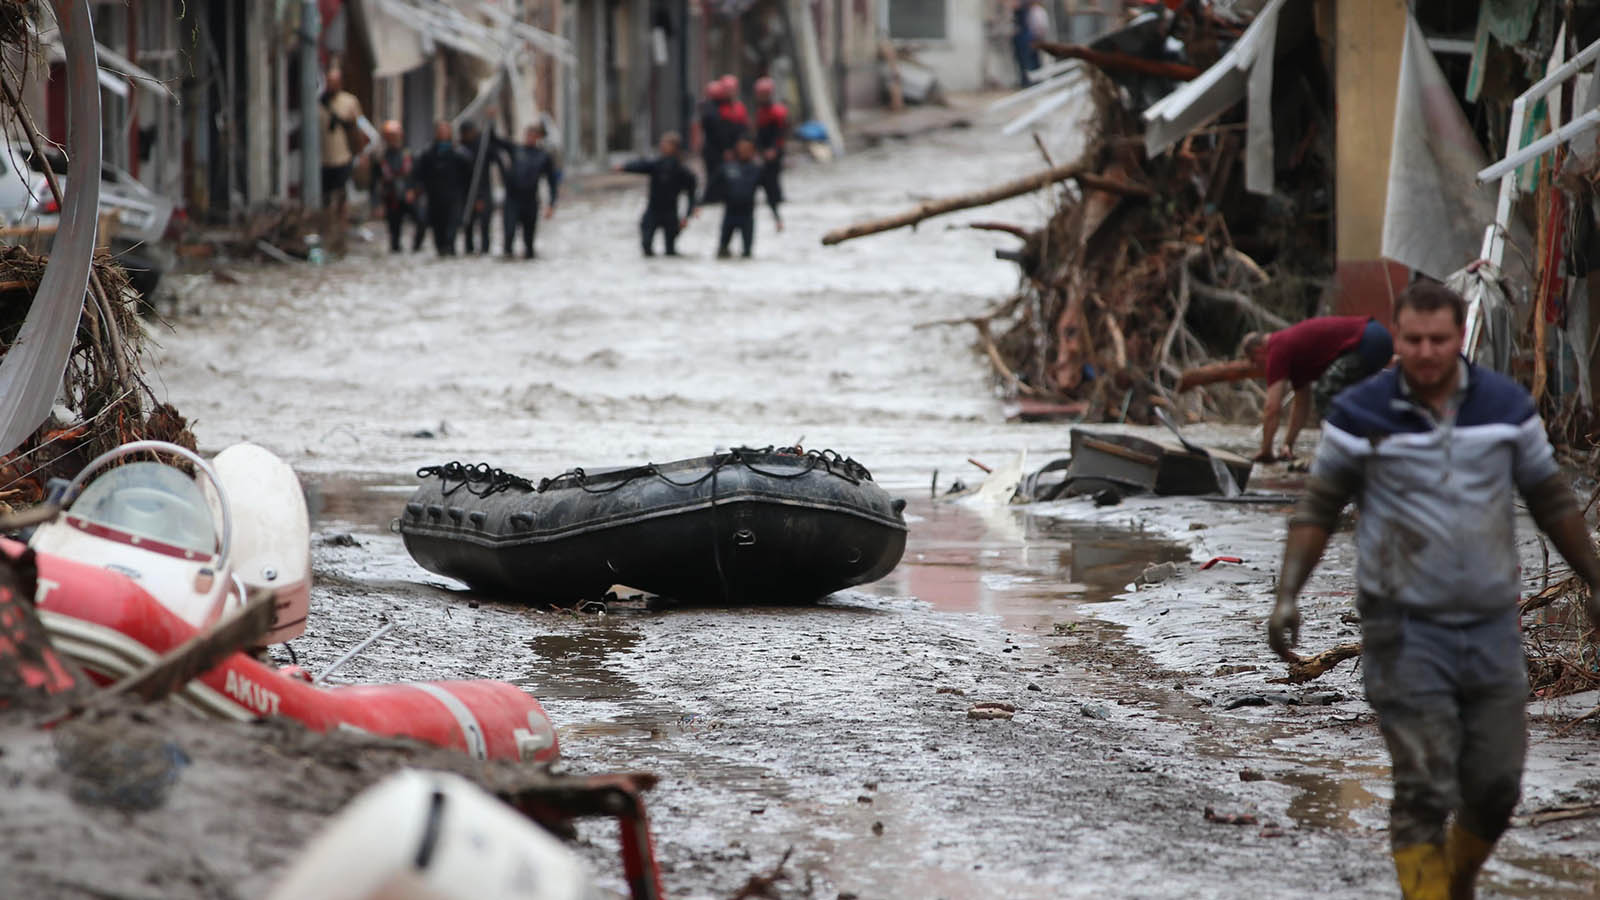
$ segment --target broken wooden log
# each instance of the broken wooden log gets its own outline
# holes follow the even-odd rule
[[[1074,177],[1083,188],[1105,191],[1125,197],[1135,197],[1146,198],[1154,196],[1154,191],[1150,187],[1116,178],[1085,172]]]
[[[896,215],[858,223],[828,232],[821,240],[823,245],[829,246],[860,237],[915,225],[929,218],[961,210],[985,206],[1013,197],[1023,195],[1058,182],[1078,177],[1084,173],[1083,163],[1073,163],[1035,173],[982,190],[924,202],[912,209]]]
[[[1033,43],[1034,47],[1061,59],[1078,59],[1089,63],[1109,73],[1123,73],[1149,75],[1179,81],[1187,81],[1198,77],[1203,70],[1198,67],[1185,64],[1150,59],[1125,53],[1094,50],[1086,46],[1036,39]]]
[[[1018,225],[1007,223],[984,221],[969,223],[968,227],[975,230],[994,231],[1011,234],[1023,240],[1027,240],[1034,236],[1034,232]]]
[[[1296,657],[1289,665],[1288,675],[1282,679],[1268,679],[1273,683],[1302,684],[1320,677],[1344,661],[1361,656],[1363,648],[1361,643],[1345,643],[1308,657]]]
[[[1536,827],[1554,822],[1593,817],[1600,817],[1600,804],[1566,804],[1544,808],[1527,814],[1514,817],[1512,822],[1518,827]]]

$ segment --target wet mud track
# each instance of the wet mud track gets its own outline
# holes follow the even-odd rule
[[[761,220],[754,262],[707,260],[718,211],[709,210],[680,243],[692,258],[639,260],[633,247],[639,195],[566,192],[557,218],[541,226],[539,263],[361,255],[321,268],[236,267],[228,284],[192,275],[161,343],[160,382],[210,452],[246,438],[276,450],[301,472],[316,522],[311,630],[292,649],[314,672],[391,620],[399,626],[333,677],[343,681],[484,677],[514,680],[542,699],[558,727],[569,771],[649,770],[663,778],[648,800],[670,895],[724,898],[794,848],[782,889],[787,897],[1393,897],[1384,832],[1385,759],[1353,672],[1338,670],[1314,688],[1343,696],[1328,706],[1227,706],[1231,697],[1282,692],[1260,633],[1283,518],[1272,511],[1133,501],[1106,511],[1071,502],[1024,510],[931,504],[929,479],[977,481],[969,456],[996,466],[1027,450],[1032,466],[1066,450],[1066,427],[1007,425],[965,327],[918,327],[983,311],[1015,287],[1015,270],[992,260],[996,238],[937,222],[824,250],[815,241],[825,229],[1038,167],[1034,144],[974,128],[855,154],[831,168],[798,168],[789,176],[785,234]],[[913,501],[906,561],[886,581],[802,607],[613,609],[603,616],[534,610],[482,600],[414,565],[389,529],[423,464],[483,460],[535,479],[568,469],[702,455],[717,446],[796,443],[854,455],[890,490]],[[1574,822],[1511,844],[1491,868],[1488,896],[1593,896],[1593,823]],[[1551,741],[1535,753],[1532,796],[1543,803],[1597,775],[1593,749]],[[1307,642],[1339,640],[1352,560],[1339,544],[1308,602]],[[622,889],[611,825],[591,822],[581,829],[583,851],[610,890]],[[982,211],[985,219],[1037,222],[1042,204],[1024,197]],[[1176,560],[1172,580],[1127,592],[1146,565]],[[969,708],[987,701],[1015,706],[1011,719],[969,719]],[[1248,436],[1195,429],[1190,439],[1241,446]],[[1193,562],[1229,553],[1249,562],[1195,573]],[[1257,817],[1252,825],[1208,822],[1205,809]]]
[[[904,565],[886,581],[812,605],[768,608],[677,607],[655,612],[626,607],[601,616],[536,611],[473,600],[444,588],[418,589],[389,574],[409,566],[397,539],[379,532],[380,523],[323,519],[324,535],[351,530],[362,545],[319,548],[319,604],[330,624],[295,646],[313,670],[362,636],[357,605],[376,601],[402,628],[347,670],[347,678],[414,677],[419,663],[443,665],[446,675],[508,677],[540,697],[558,724],[567,766],[579,772],[645,768],[665,777],[651,801],[660,855],[670,889],[685,896],[725,896],[791,848],[789,895],[883,897],[1237,896],[1242,883],[1269,895],[1293,874],[1325,896],[1372,896],[1389,879],[1379,840],[1369,828],[1323,827],[1343,809],[1308,777],[1286,815],[1243,827],[1210,823],[1203,812],[1255,812],[1258,803],[1237,793],[1239,741],[1261,740],[1251,727],[1225,734],[1172,685],[1183,677],[1161,672],[1121,637],[1122,628],[1083,614],[1084,605],[1107,602],[1151,562],[1189,559],[1188,548],[1122,527],[1078,524],[1006,509],[973,510],[923,501],[910,506],[911,540]],[[614,845],[606,825],[584,828],[595,868],[606,872]],[[968,709],[986,701],[1012,705],[1010,720],[971,720]],[[323,508],[363,510],[368,502],[337,500]],[[368,488],[367,495],[399,497],[400,491]]]

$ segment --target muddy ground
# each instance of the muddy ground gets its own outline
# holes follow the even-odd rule
[[[633,242],[640,195],[573,191],[541,233],[537,263],[364,253],[322,268],[228,268],[228,284],[204,274],[187,279],[161,347],[160,380],[209,451],[248,438],[279,452],[303,473],[314,513],[316,582],[311,632],[292,646],[313,671],[390,619],[400,628],[341,671],[341,680],[495,677],[518,682],[546,703],[571,772],[649,769],[664,779],[649,799],[666,886],[674,897],[725,897],[792,848],[785,897],[1367,897],[1396,895],[1385,849],[1385,756],[1350,664],[1305,689],[1267,684],[1282,672],[1260,638],[1284,510],[1198,501],[1133,500],[1105,509],[1074,501],[1019,508],[933,503],[929,483],[982,478],[968,457],[995,465],[1028,451],[1030,468],[1066,450],[1066,426],[1007,424],[967,330],[917,325],[984,310],[1014,287],[1015,271],[991,256],[1005,242],[958,227],[965,218],[822,249],[822,231],[932,195],[974,188],[1039,165],[1033,143],[980,128],[890,144],[789,175],[788,231],[775,235],[763,212],[754,262],[709,260],[716,210],[693,225],[682,244],[689,258],[640,260]],[[480,459],[526,475],[794,441],[852,454],[909,504],[911,536],[904,564],[884,582],[803,607],[615,609],[603,616],[531,610],[481,601],[413,564],[389,528],[421,464]],[[1576,897],[1600,893],[1600,830],[1592,819],[1517,830],[1487,874],[1485,896]],[[229,833],[200,849],[240,896],[258,896],[317,817],[275,814],[269,798],[252,810],[259,834]],[[1525,809],[1600,796],[1600,727],[1552,740],[1562,709],[1538,724]],[[1352,552],[1342,537],[1307,599],[1307,644],[1320,648],[1346,637]],[[579,845],[608,889],[622,889],[611,826],[589,823]],[[1044,207],[1031,197],[981,211],[981,219],[1037,222]],[[1015,704],[1012,720],[972,721],[967,709],[981,700]],[[1128,590],[1149,564],[1175,561],[1165,582]],[[1243,449],[1243,429],[1198,430],[1195,437]],[[1303,705],[1226,706],[1284,691]],[[1208,822],[1207,810],[1256,816],[1251,826]],[[1246,560],[1198,571],[1215,554]]]

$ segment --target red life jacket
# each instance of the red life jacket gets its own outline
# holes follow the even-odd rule
[[[789,127],[787,107],[778,101],[766,105],[757,107],[755,141],[759,149],[777,149],[781,154]]]

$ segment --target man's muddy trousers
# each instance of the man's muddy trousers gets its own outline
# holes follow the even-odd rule
[[[647,208],[640,222],[640,232],[642,249],[645,256],[653,255],[654,236],[658,230],[663,234],[664,252],[668,255],[676,255],[676,240],[680,230],[676,210],[659,211],[653,208]]]
[[[1390,830],[1393,849],[1446,845],[1446,821],[1454,814],[1454,825],[1492,845],[1507,827],[1519,797],[1526,746],[1527,671],[1515,607],[1500,616],[1464,625],[1445,625],[1409,614],[1365,593],[1359,600],[1364,641],[1363,678],[1368,700],[1375,710],[1392,760],[1394,798],[1391,807]]]
[[[749,258],[752,254],[755,222],[753,211],[730,211],[725,207],[719,238],[719,256],[727,256],[734,233],[740,235],[742,256]]]

